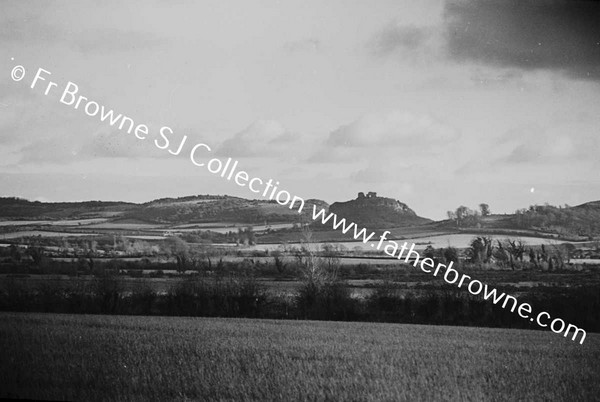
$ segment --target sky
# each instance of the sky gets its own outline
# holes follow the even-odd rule
[[[304,1],[51,2],[9,1],[0,2],[0,195],[46,201],[115,200],[146,202],[156,198],[218,193],[257,199],[256,194],[190,163],[188,149],[175,157],[152,144],[162,126],[172,127],[174,140],[188,135],[188,144],[205,143],[213,150],[207,157],[234,158],[251,176],[280,181],[280,188],[305,199],[316,198],[331,202],[355,198],[359,190],[404,201],[421,216],[442,220],[450,209],[487,203],[493,213],[510,213],[533,204],[576,205],[600,198],[600,3],[568,1]],[[79,94],[151,128],[145,141],[58,101],[68,81],[78,84]],[[51,73],[45,78],[58,84],[48,95],[44,95],[46,81],[29,88],[39,67]],[[10,77],[16,65],[24,66],[26,76],[19,82]]]

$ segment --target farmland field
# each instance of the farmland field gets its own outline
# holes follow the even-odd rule
[[[91,400],[106,399],[119,400],[405,400],[594,400],[600,395],[600,335],[589,333],[584,345],[579,345],[550,332],[387,324],[225,319],[111,316],[86,316],[1,313],[0,319],[0,397]]]
[[[97,233],[77,233],[59,232],[49,231],[34,230],[30,231],[24,231],[4,233],[0,233],[0,240],[19,239],[17,238],[39,236],[43,237],[56,237],[60,238],[65,237],[74,237],[93,236],[97,236]]]
[[[458,248],[467,248],[476,235],[470,234],[447,234],[441,235],[409,238],[396,240],[400,245],[407,241],[408,245],[414,243],[417,250],[425,249],[428,245],[437,248],[442,248],[451,246]],[[526,237],[502,235],[491,235],[486,235],[494,241],[501,240],[508,238],[521,240],[526,246],[549,245],[558,245],[564,243],[575,243],[561,240],[557,240],[539,237]],[[371,243],[360,241],[340,241],[334,243],[349,250],[357,248],[361,250],[372,250]],[[281,243],[269,244],[269,242],[250,247],[253,249],[260,250],[273,250],[281,247]],[[289,243],[288,246],[293,247],[300,247],[302,243]],[[378,238],[374,237],[373,243],[377,243]],[[327,242],[322,243],[317,243],[319,247]]]
[[[106,218],[91,218],[89,219],[63,220],[0,220],[0,226],[29,226],[33,225],[42,226],[46,225],[53,226],[72,226],[89,225],[106,221]]]

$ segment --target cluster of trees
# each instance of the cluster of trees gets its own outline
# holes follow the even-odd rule
[[[203,271],[211,271],[214,267],[214,260],[222,255],[221,250],[214,247],[209,243],[191,245],[179,237],[173,236],[166,239],[163,243],[162,253],[166,256],[175,258],[176,262],[177,271],[182,273],[188,270]]]
[[[482,203],[479,206],[479,210],[474,210],[469,208],[465,206],[460,206],[454,211],[447,211],[447,215],[449,220],[456,222],[457,227],[473,227],[477,226],[480,222],[482,216],[486,216],[490,215],[490,209],[488,204]]]
[[[238,226],[237,231],[233,230],[225,233],[220,233],[209,231],[211,230],[192,233],[186,233],[176,236],[189,243],[210,243],[214,242],[221,243],[234,243],[238,245],[256,245],[256,233],[251,225],[244,228]]]
[[[510,239],[493,241],[490,237],[480,236],[472,240],[466,252],[467,260],[472,263],[478,266],[482,266],[486,264],[493,264],[502,267],[509,267],[513,270],[518,269],[526,269],[557,270],[564,269],[574,248],[572,245],[552,245],[547,247],[543,245],[539,248],[526,247],[523,241]]]
[[[237,236],[236,240],[236,244],[252,245],[256,244],[255,234],[252,226],[248,226],[247,228],[238,228]]]
[[[44,241],[44,243],[35,238],[26,239],[26,246],[20,246],[13,244],[6,248],[0,248],[0,259],[2,271],[12,272],[16,268],[19,272],[46,273],[94,273],[95,265],[107,265],[105,264],[95,264],[95,261],[107,261],[111,258],[128,257],[145,257],[160,256],[174,259],[176,271],[182,272],[189,270],[212,270],[212,259],[221,255],[223,250],[215,247],[209,242],[191,244],[176,236],[169,237],[160,243],[154,244],[141,240],[130,239],[123,236],[104,237],[101,241],[82,239]],[[149,258],[143,258],[135,268],[149,268],[151,264]],[[68,261],[55,260],[54,257],[66,257],[78,262],[75,266],[67,264]],[[52,244],[56,249],[52,250],[48,248],[48,244]],[[165,269],[174,269],[165,265]]]
[[[438,263],[448,264],[453,261],[455,265],[459,263],[459,253],[458,249],[450,246],[446,248],[442,248],[436,249],[429,245],[423,252],[423,258],[432,258],[437,266]]]
[[[569,235],[586,236],[592,238],[600,234],[600,207],[593,205],[578,207],[560,206],[558,207],[545,204],[544,206],[536,205],[531,206],[527,209],[523,209],[515,211],[515,225],[521,228],[534,229],[539,229],[547,231],[554,231],[560,234]]]
[[[0,257],[9,258],[13,262],[18,264],[27,261],[31,262],[36,265],[39,266],[45,265],[49,261],[43,250],[39,245],[31,244],[26,247],[20,247],[14,244],[12,244],[7,248],[0,249]]]
[[[84,257],[90,258],[95,257],[113,257],[125,255],[132,257],[149,256],[158,255],[161,250],[160,246],[149,242],[137,239],[130,239],[121,235],[116,235],[112,236],[100,236],[92,238],[80,237],[82,238],[54,238],[26,237],[21,241],[25,249],[37,249],[39,253],[53,257],[69,257],[73,258]],[[9,249],[16,250],[13,255],[19,250],[19,246],[13,244]],[[19,262],[15,258],[14,262]]]
[[[537,269],[546,271],[563,270],[575,248],[572,244],[556,245],[542,245],[538,247],[527,247],[521,240],[515,239],[495,240],[486,236],[478,236],[473,239],[464,253],[464,262],[478,268],[497,266],[501,268],[520,269]],[[442,248],[436,249],[429,245],[424,251],[423,256],[434,260],[436,264],[440,262],[446,264],[452,261],[457,265],[460,260],[460,251],[453,247]]]

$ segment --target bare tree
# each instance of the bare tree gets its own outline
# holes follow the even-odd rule
[[[296,249],[294,253],[297,263],[305,279],[309,283],[320,284],[325,282],[330,279],[323,260],[319,255],[318,245],[313,240],[313,234],[309,227],[305,226],[302,230],[302,238],[300,248]]]
[[[479,263],[480,264],[489,262],[493,254],[493,245],[491,237],[481,236],[473,239],[470,244],[468,251],[471,262]]]
[[[561,245],[552,245],[553,247],[553,255],[551,258],[555,260],[555,263],[554,267],[555,269],[559,269],[561,270],[565,268],[565,263],[569,263],[570,258],[569,255],[569,251],[568,249],[564,249]]]
[[[510,257],[510,263],[513,270],[515,269],[515,265],[514,260],[523,261],[523,256],[525,252],[525,244],[520,240],[513,240],[507,239],[507,245],[508,245],[507,249],[509,253]]]
[[[330,278],[335,279],[338,277],[339,270],[341,265],[341,260],[340,258],[343,250],[343,246],[330,244],[323,244],[321,248],[322,248],[322,257],[324,265]]]
[[[170,236],[166,241],[167,251],[176,258],[177,264],[177,270],[180,272],[184,272],[188,264],[189,258],[189,245],[182,239],[176,236]]]
[[[447,216],[449,220],[454,221],[455,221],[457,217],[455,212],[453,211],[447,211]]]
[[[194,245],[194,247],[190,249],[189,255],[193,265],[193,268],[198,271],[201,270],[208,271],[212,271],[213,267],[213,259],[218,257],[221,264],[216,266],[222,266],[222,251],[219,249],[214,247],[210,241],[205,241]]]
[[[455,214],[456,216],[457,226],[460,226],[462,222],[468,215],[468,213],[469,209],[465,206],[459,206],[456,210]]]
[[[287,264],[285,263],[284,259],[280,250],[274,250],[270,253],[274,260],[273,263],[277,270],[280,274],[283,273]]]

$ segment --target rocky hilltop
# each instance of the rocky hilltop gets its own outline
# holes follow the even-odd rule
[[[335,213],[339,216],[363,226],[371,228],[382,228],[421,225],[432,221],[419,216],[407,205],[399,201],[392,198],[380,197],[374,192],[364,193],[360,192],[356,199],[345,202],[337,202],[330,205],[330,211]]]

